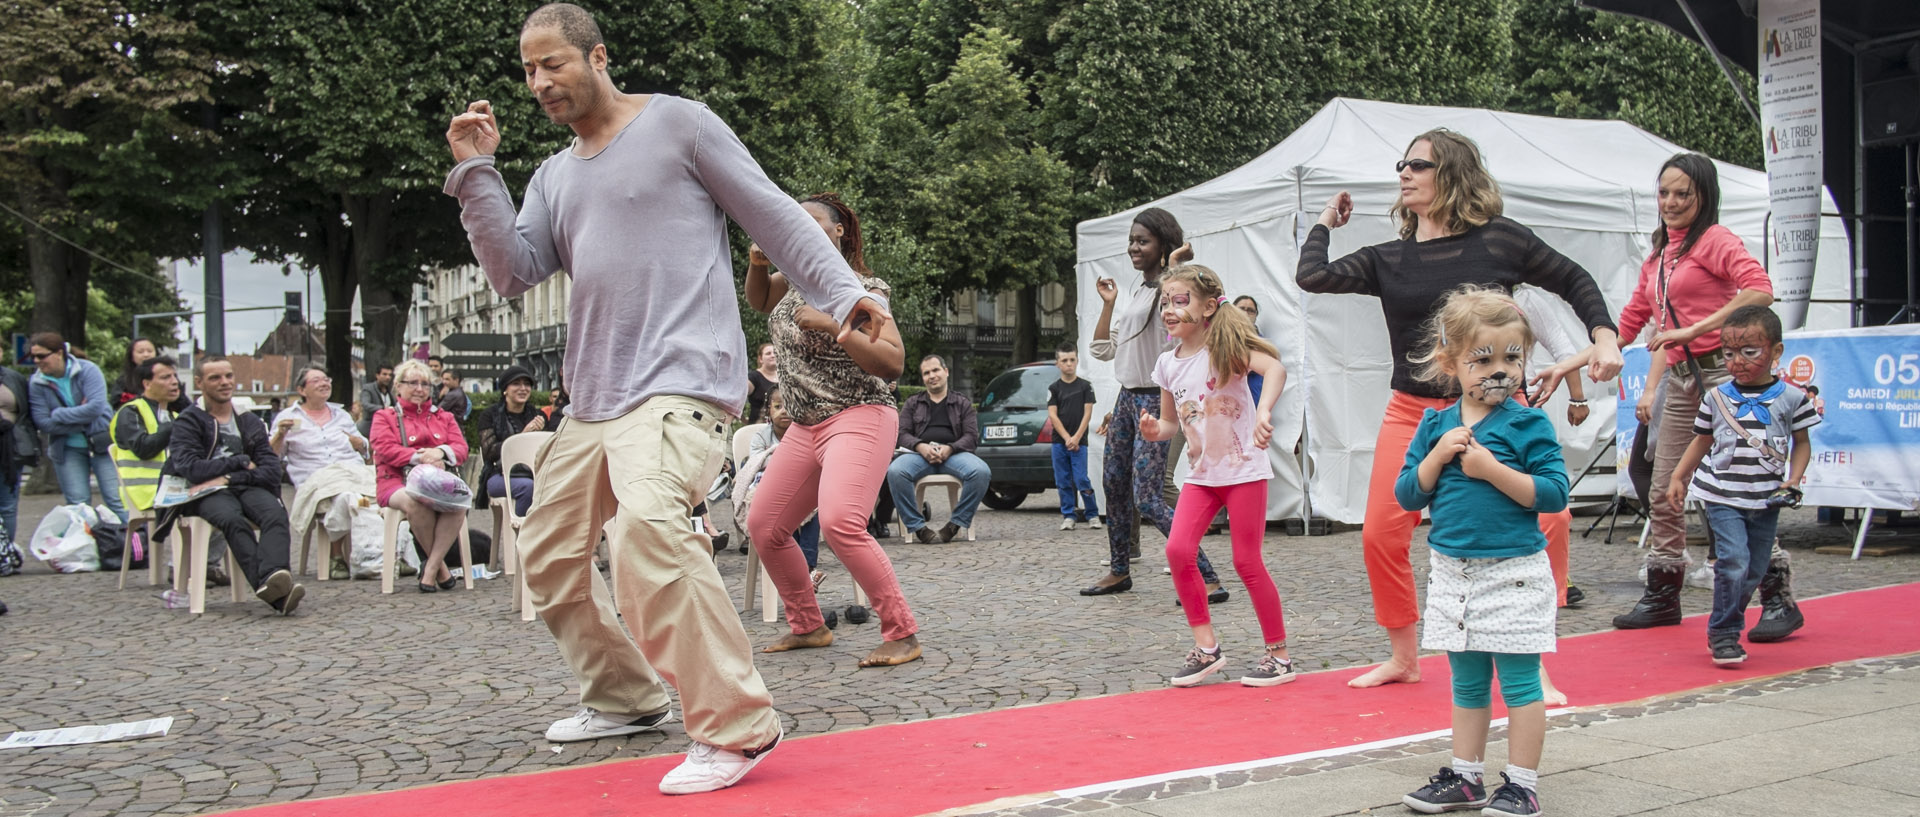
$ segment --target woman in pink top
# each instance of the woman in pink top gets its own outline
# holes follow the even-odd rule
[[[405,488],[407,469],[425,465],[453,470],[468,457],[468,447],[456,417],[432,404],[433,376],[427,365],[415,359],[401,363],[394,372],[395,406],[377,411],[370,426],[377,482],[377,498],[381,506],[401,510],[426,553],[419,572],[421,593],[452,589],[456,582],[444,560],[467,517],[464,511],[439,512],[414,498]]]
[[[1641,400],[1637,413],[1642,424],[1651,424],[1649,441],[1653,463],[1651,490],[1651,538],[1645,594],[1632,611],[1613,620],[1616,628],[1631,629],[1678,624],[1681,619],[1679,600],[1686,564],[1684,515],[1664,499],[1669,478],[1693,436],[1693,421],[1706,390],[1730,380],[1720,346],[1720,327],[1727,317],[1743,305],[1770,306],[1773,290],[1767,273],[1732,232],[1718,223],[1719,195],[1716,166],[1706,156],[1681,152],[1662,165],[1658,178],[1658,204],[1662,225],[1652,233],[1652,247],[1634,291],[1619,320],[1619,342],[1623,347],[1636,341],[1643,328],[1652,328],[1652,362],[1644,394],[1660,396]],[[1579,365],[1576,357],[1555,367],[1563,375]]]

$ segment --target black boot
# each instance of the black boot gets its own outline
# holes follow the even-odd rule
[[[1804,624],[1804,619],[1793,597],[1791,586],[1792,571],[1789,561],[1783,556],[1772,559],[1759,587],[1759,591],[1763,612],[1759,621],[1748,634],[1748,640],[1755,643],[1776,642],[1786,638]]]
[[[1681,565],[1668,567],[1649,566],[1645,595],[1628,614],[1617,616],[1613,619],[1613,625],[1620,629],[1639,629],[1680,624],[1682,618],[1679,599],[1685,576],[1685,567]]]

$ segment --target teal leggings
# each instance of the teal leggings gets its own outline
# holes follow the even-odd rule
[[[1540,680],[1541,655],[1537,654],[1492,653],[1480,651],[1448,652],[1452,675],[1453,700],[1456,707],[1471,709],[1489,709],[1494,668],[1497,664],[1503,698],[1509,710],[1528,705],[1542,700],[1542,686]]]

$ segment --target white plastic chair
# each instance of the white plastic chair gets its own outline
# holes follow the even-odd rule
[[[957,506],[962,488],[962,480],[953,476],[941,474],[931,474],[915,482],[915,508],[926,508],[925,499],[930,490],[936,488],[945,488],[948,495],[950,508]],[[911,541],[911,535],[896,504],[896,520],[903,541]],[[961,529],[956,535],[956,539],[964,536],[966,541],[975,541],[975,534],[972,525]]]
[[[124,590],[131,563],[135,560],[132,545],[132,539],[134,535],[155,522],[155,512],[150,509],[143,510],[134,508],[122,495],[124,505],[133,516],[127,523],[123,532],[122,557],[118,588]],[[161,583],[161,559],[150,537],[143,540],[144,555],[148,562],[148,577],[150,587]]]
[[[505,573],[513,583],[512,604],[519,610],[521,621],[533,621],[536,617],[518,551],[517,536],[525,518],[515,513],[516,506],[512,494],[512,474],[517,466],[524,466],[531,472],[538,453],[555,432],[546,431],[521,432],[504,440],[501,447],[501,467],[506,487],[505,496],[490,498],[489,507],[493,521],[494,541]]]
[[[743,611],[752,611],[756,603],[756,583],[764,623],[778,620],[779,611],[769,600],[777,598],[778,594],[770,576],[761,564],[757,548],[749,538],[746,577],[743,582]],[[748,458],[752,438],[768,425],[762,423],[744,426],[736,431],[732,438],[732,453],[737,475],[739,469]]]
[[[176,523],[176,530],[171,538],[171,551],[173,566],[173,586],[176,592],[184,590],[189,596],[189,612],[193,615],[204,614],[207,588],[207,561],[213,525],[201,518],[182,515]],[[247,581],[230,546],[225,557],[230,578],[231,602],[241,602],[241,588]],[[150,554],[150,564],[157,560],[157,554]],[[184,578],[182,570],[188,571]]]

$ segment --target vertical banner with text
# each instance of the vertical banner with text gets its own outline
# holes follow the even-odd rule
[[[1821,27],[1820,0],[1759,0],[1757,17],[1760,40],[1758,69],[1761,125],[1771,204],[1768,237],[1769,270],[1776,300],[1775,308],[1789,330],[1804,326],[1817,253],[1823,185]]]

